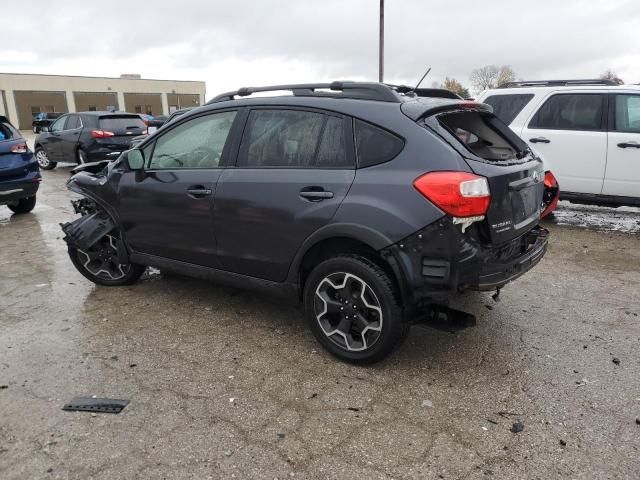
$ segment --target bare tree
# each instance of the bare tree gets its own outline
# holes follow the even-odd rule
[[[512,68],[508,65],[503,65],[505,66],[500,67],[498,75],[495,83],[498,87],[507,83],[512,82],[516,80],[516,75]]]
[[[486,89],[495,88],[508,82],[515,81],[516,75],[512,68],[507,65],[502,66],[488,65],[473,70],[470,75],[470,82],[477,91],[481,91]]]
[[[446,77],[441,87],[445,89],[453,92],[459,95],[464,98],[470,97],[469,90],[463,86],[460,82],[453,78]]]
[[[625,84],[624,83],[624,81],[611,69],[607,69],[604,73],[600,75],[600,78],[604,80],[611,80],[615,82],[619,85]]]

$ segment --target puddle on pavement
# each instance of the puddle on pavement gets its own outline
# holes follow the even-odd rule
[[[550,221],[555,224],[572,226],[585,228],[598,231],[611,231],[627,233],[640,233],[640,208],[636,207],[620,207],[616,208],[599,206],[574,204],[563,200],[559,205]]]

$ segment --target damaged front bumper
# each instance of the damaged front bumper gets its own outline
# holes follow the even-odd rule
[[[466,290],[493,290],[498,289],[530,270],[541,260],[547,249],[548,231],[538,226],[528,232],[501,245],[494,245],[481,241],[482,236],[477,224],[462,232],[460,226],[454,225],[451,219],[444,216],[441,220],[395,244],[385,249],[381,252],[387,259],[391,259],[402,272],[405,302],[417,307],[433,304],[447,304],[453,295]]]

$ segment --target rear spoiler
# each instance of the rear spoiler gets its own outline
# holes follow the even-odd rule
[[[493,113],[493,109],[490,105],[474,101],[460,99],[458,100],[442,98],[421,98],[417,100],[401,104],[401,111],[410,118],[416,121],[427,116],[430,116],[447,111],[466,110],[470,110],[481,111],[489,113]]]

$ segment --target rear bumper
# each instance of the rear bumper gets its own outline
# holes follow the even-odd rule
[[[455,225],[445,216],[440,221],[385,249],[381,252],[393,266],[401,280],[405,305],[416,307],[432,304],[447,304],[452,297],[465,290],[492,290],[503,286],[527,272],[541,260],[546,252],[548,241],[548,230],[537,226],[527,233],[498,246],[481,242],[476,225],[472,225],[463,234],[459,225]]]
[[[35,196],[40,185],[38,181],[23,181],[0,182],[0,205],[4,205],[16,202],[24,198]]]
[[[537,226],[535,229],[526,234],[520,243],[519,249],[520,254],[511,260],[490,262],[485,263],[476,279],[475,276],[471,276],[472,283],[468,284],[467,288],[478,290],[493,290],[503,286],[527,272],[537,264],[543,257],[547,251],[548,241],[548,230]]]

